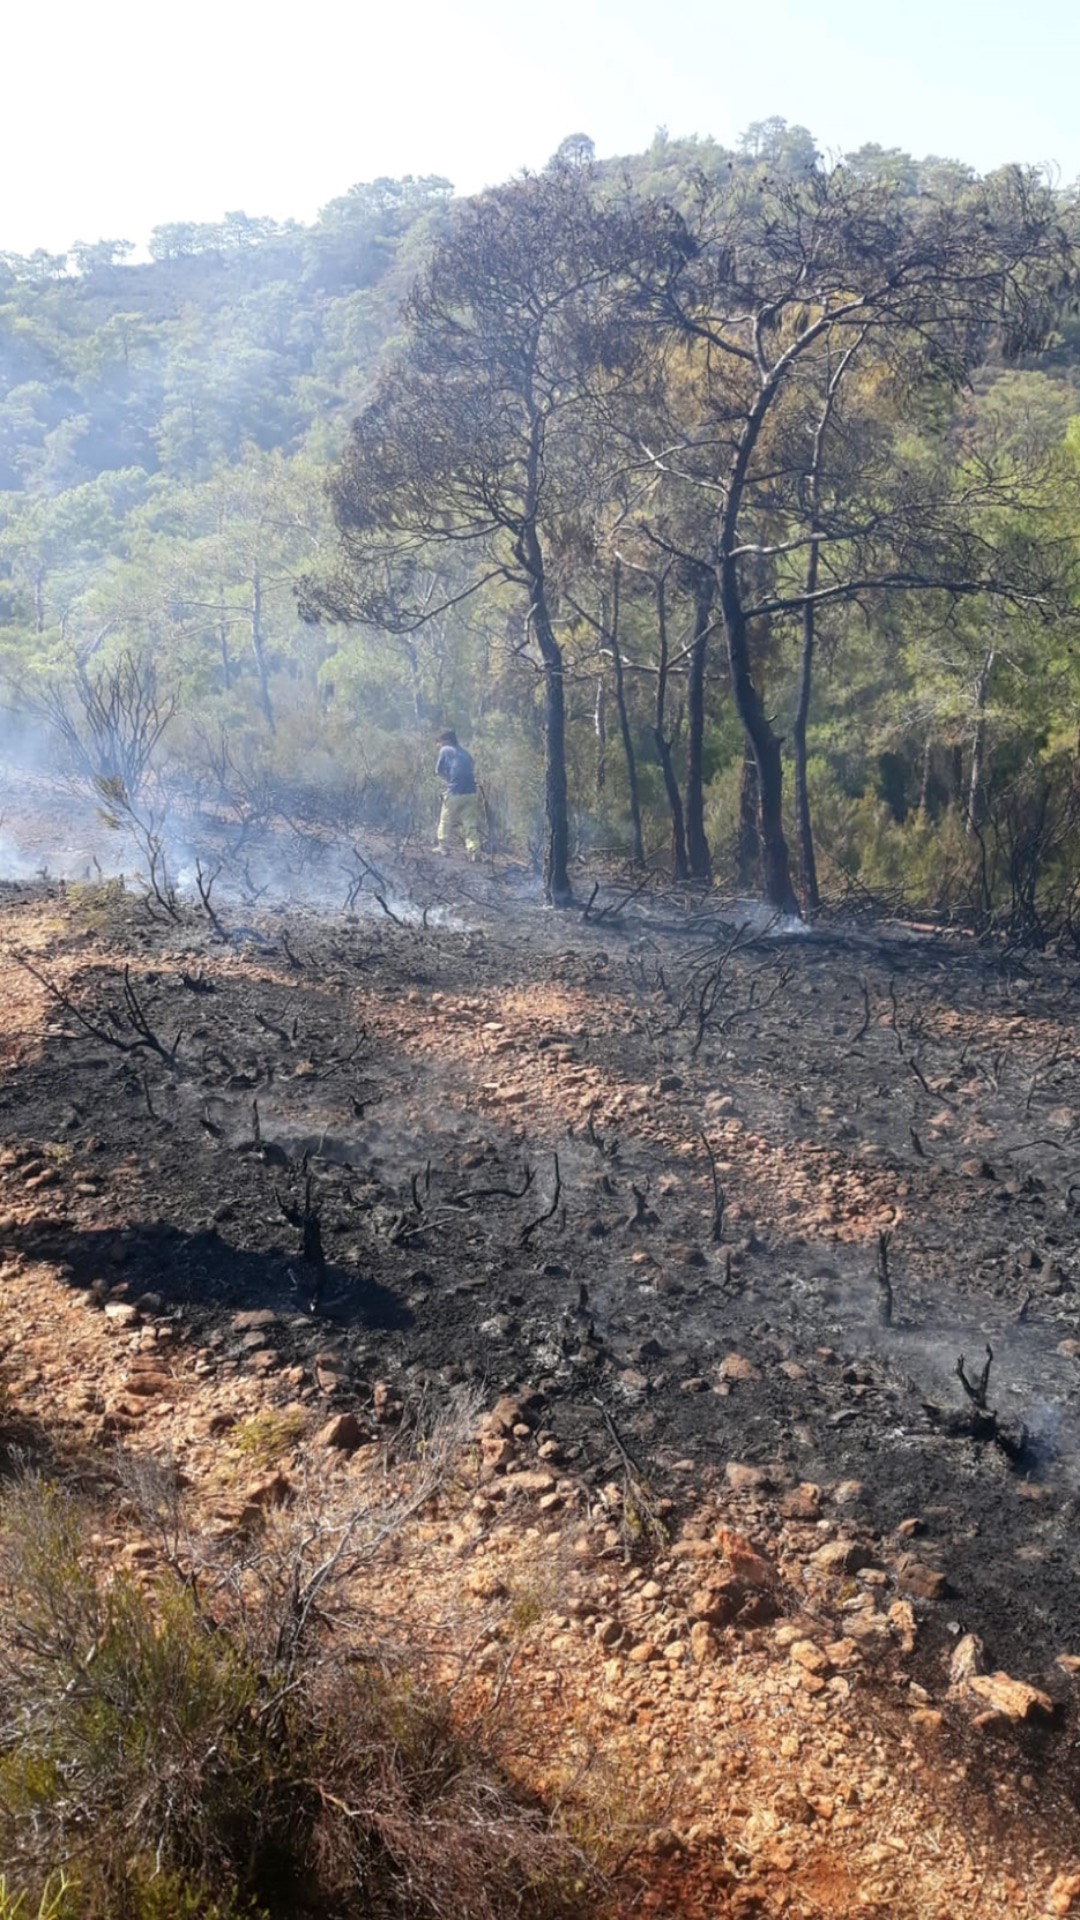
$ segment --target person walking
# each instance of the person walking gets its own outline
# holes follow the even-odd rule
[[[461,747],[454,730],[446,730],[439,735],[439,750],[435,770],[444,787],[443,799],[437,833],[438,851],[448,857],[455,834],[461,833],[469,859],[475,862],[480,856],[479,808],[473,759],[466,749]]]

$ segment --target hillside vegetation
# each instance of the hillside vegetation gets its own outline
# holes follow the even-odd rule
[[[826,167],[805,130],[775,120],[750,128],[736,152],[659,134],[646,154],[598,164],[585,138],[566,140],[546,171],[463,203],[440,178],[356,185],[306,227],[230,213],[217,225],[162,225],[141,264],[124,241],[0,260],[0,652],[14,721],[8,750],[77,773],[156,845],[178,794],[225,802],[234,811],[430,833],[432,732],[455,724],[479,758],[490,847],[529,856],[557,903],[570,897],[576,860],[601,853],[766,893],[778,909],[863,892],[1038,937],[1074,920],[1078,695],[1074,618],[1080,449],[1073,198],[1019,167],[982,180],[961,165],[869,147]]]

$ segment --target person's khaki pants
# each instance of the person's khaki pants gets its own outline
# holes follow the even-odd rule
[[[463,837],[467,853],[471,859],[478,859],[480,852],[480,831],[478,798],[476,794],[461,795],[447,794],[443,800],[437,835],[440,851],[449,852],[452,841],[458,833]]]

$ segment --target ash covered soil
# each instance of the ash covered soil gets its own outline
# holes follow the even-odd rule
[[[316,1383],[329,1407],[365,1405],[378,1417],[429,1383],[479,1382],[488,1400],[531,1393],[542,1412],[542,1453],[563,1475],[547,1502],[653,1500],[676,1521],[712,1488],[741,1500],[749,1533],[786,1525],[809,1556],[823,1538],[876,1554],[918,1630],[908,1678],[918,1700],[939,1699],[960,1638],[980,1635],[988,1665],[1039,1689],[1054,1711],[974,1735],[973,1770],[1006,1768],[1032,1821],[1051,1817],[1076,1851],[1073,1656],[1080,1654],[1077,1398],[1080,1387],[1080,1074],[1074,1025],[1076,958],[1004,951],[911,928],[864,924],[785,933],[734,907],[599,892],[587,913],[545,913],[514,874],[414,859],[377,904],[372,881],[351,915],[220,906],[216,925],[187,907],[173,916],[114,886],[8,885],[0,902],[0,1211],[8,1277],[48,1263],[70,1288],[180,1332],[204,1378],[258,1378],[270,1395]],[[137,1429],[147,1409],[129,1398],[102,1415],[102,1434]],[[488,1479],[521,1462],[517,1441],[487,1449]]]

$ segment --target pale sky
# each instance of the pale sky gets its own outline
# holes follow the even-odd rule
[[[152,226],[175,219],[214,220],[227,211],[311,220],[320,206],[355,182],[383,175],[441,173],[464,193],[543,165],[566,134],[585,132],[603,157],[644,149],[660,124],[674,137],[698,132],[730,145],[750,122],[777,114],[808,127],[823,150],[835,155],[868,141],[964,160],[982,172],[1011,159],[1053,167],[1064,184],[1080,177],[1080,9],[1073,0],[1049,0],[1032,16],[1001,0],[907,0],[891,6],[876,0],[621,0],[380,0],[311,0],[286,7],[277,0],[8,0],[4,29],[5,99],[0,121],[0,249],[65,251],[74,241],[124,237],[142,244]]]

